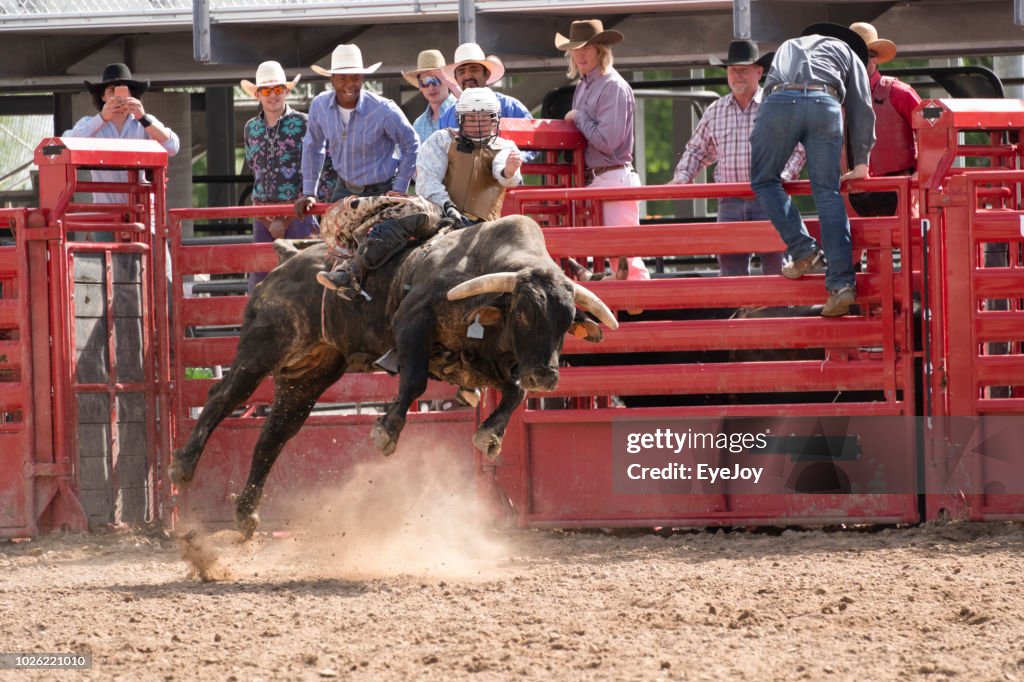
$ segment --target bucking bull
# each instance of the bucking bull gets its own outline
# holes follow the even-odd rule
[[[185,445],[174,451],[169,473],[174,484],[184,488],[192,479],[204,448],[214,428],[253,393],[268,373],[274,376],[274,395],[271,410],[256,444],[247,483],[236,501],[236,522],[243,535],[249,538],[258,524],[257,509],[268,474],[286,442],[298,432],[321,394],[347,371],[369,371],[373,360],[392,348],[397,355],[400,376],[398,396],[372,428],[371,440],[386,456],[395,450],[411,404],[425,392],[429,376],[466,388],[492,387],[501,390],[501,402],[476,430],[472,441],[489,458],[497,458],[510,416],[530,390],[550,390],[558,384],[560,351],[567,331],[597,343],[602,337],[599,326],[581,311],[587,311],[613,330],[619,326],[612,312],[592,293],[566,277],[547,252],[538,223],[524,216],[511,216],[438,236],[423,245],[404,251],[367,276],[362,287],[373,300],[345,300],[326,291],[314,279],[329,259],[327,245],[320,244],[295,253],[273,270],[253,294],[246,309],[236,357],[227,376],[211,389],[201,414]]]

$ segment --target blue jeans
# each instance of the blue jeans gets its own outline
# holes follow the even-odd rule
[[[283,220],[289,220],[284,237],[286,239],[302,239],[310,237],[313,233],[317,225],[313,216],[307,216],[301,220],[284,216]],[[263,218],[254,219],[252,241],[256,243],[264,243],[273,242],[275,239],[268,229],[267,219]],[[251,294],[256,285],[266,277],[266,272],[254,272],[248,274],[248,293]]]
[[[827,260],[826,287],[833,291],[855,284],[849,221],[840,191],[840,159],[843,142],[843,122],[840,102],[827,93],[815,91],[782,91],[771,94],[763,100],[751,137],[751,185],[762,207],[786,244],[788,254],[795,260],[808,256],[818,248],[815,240],[809,235],[797,209],[781,185],[781,173],[796,144],[802,143],[806,151],[810,183],[821,226],[822,245]]]
[[[732,197],[720,199],[718,206],[717,222],[741,222],[763,220],[768,219],[765,213],[757,199],[744,199]],[[717,256],[721,276],[744,276],[749,275],[750,254],[721,254]],[[763,275],[780,275],[783,262],[783,254],[778,252],[757,253],[761,261]]]

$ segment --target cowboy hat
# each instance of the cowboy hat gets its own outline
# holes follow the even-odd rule
[[[415,87],[419,87],[419,75],[426,72],[441,70],[446,64],[443,55],[439,50],[433,49],[429,49],[420,52],[417,58],[417,67],[413,70],[402,72],[403,78]]]
[[[381,66],[382,62],[378,62],[364,69],[362,55],[360,50],[355,44],[343,44],[336,47],[332,53],[330,70],[316,65],[311,65],[312,70],[318,74],[327,77],[337,74],[372,74]]]
[[[877,31],[872,24],[865,22],[856,22],[849,27],[861,36],[867,45],[869,51],[874,51],[877,55],[877,63],[882,64],[890,61],[897,55],[897,47],[895,43],[886,39],[879,39]]]
[[[856,54],[865,66],[869,58],[867,45],[862,37],[856,32],[845,26],[828,22],[820,22],[808,26],[801,32],[800,36],[819,35],[837,39],[847,44]]]
[[[256,72],[255,83],[245,79],[240,80],[240,87],[251,97],[257,97],[257,92],[260,87],[282,85],[286,87],[290,92],[301,78],[301,74],[297,74],[292,81],[288,81],[283,68],[279,62],[275,61],[268,61],[260,64]]]
[[[132,97],[139,98],[149,89],[150,81],[142,81],[134,80],[128,66],[122,63],[112,63],[105,67],[101,77],[101,81],[93,84],[89,81],[83,81],[87,89],[95,95],[102,95],[109,85],[124,85],[128,87]]]
[[[757,44],[753,40],[743,40],[735,40],[730,43],[727,57],[724,61],[715,55],[709,56],[709,61],[712,65],[723,66],[757,65],[765,69],[770,67],[774,52],[770,52],[760,56]]]
[[[591,43],[609,45],[616,44],[623,41],[624,37],[620,32],[613,30],[604,30],[602,21],[596,19],[572,21],[568,38],[557,32],[555,38],[555,48],[561,51],[567,51],[579,48]]]
[[[450,81],[455,81],[455,72],[461,65],[473,63],[479,64],[490,72],[485,85],[491,85],[503,77],[505,69],[502,63],[487,57],[481,47],[476,43],[471,42],[460,45],[455,52],[453,63],[444,67],[443,71]]]

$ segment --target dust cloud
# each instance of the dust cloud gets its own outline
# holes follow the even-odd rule
[[[286,500],[277,500],[282,520],[272,525],[284,530],[267,534],[261,526],[253,540],[243,543],[233,530],[206,534],[195,525],[183,525],[178,536],[183,558],[191,567],[191,573],[205,581],[240,580],[255,577],[285,580],[332,579],[358,580],[406,575],[438,580],[489,580],[501,576],[501,567],[512,550],[492,525],[492,514],[477,493],[473,469],[465,459],[421,448],[356,466],[344,483],[294,493]]]

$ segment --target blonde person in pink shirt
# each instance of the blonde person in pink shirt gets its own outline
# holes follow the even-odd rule
[[[641,182],[633,167],[634,123],[635,104],[632,89],[614,68],[611,46],[624,40],[619,31],[604,30],[601,20],[572,21],[568,38],[556,33],[555,48],[566,53],[569,78],[579,78],[573,98],[573,109],[566,114],[565,120],[574,123],[588,141],[585,156],[588,187],[639,187]],[[631,200],[603,202],[604,224],[608,226],[635,226],[639,224],[639,203]],[[620,259],[616,278],[634,280],[651,279],[641,258]]]

